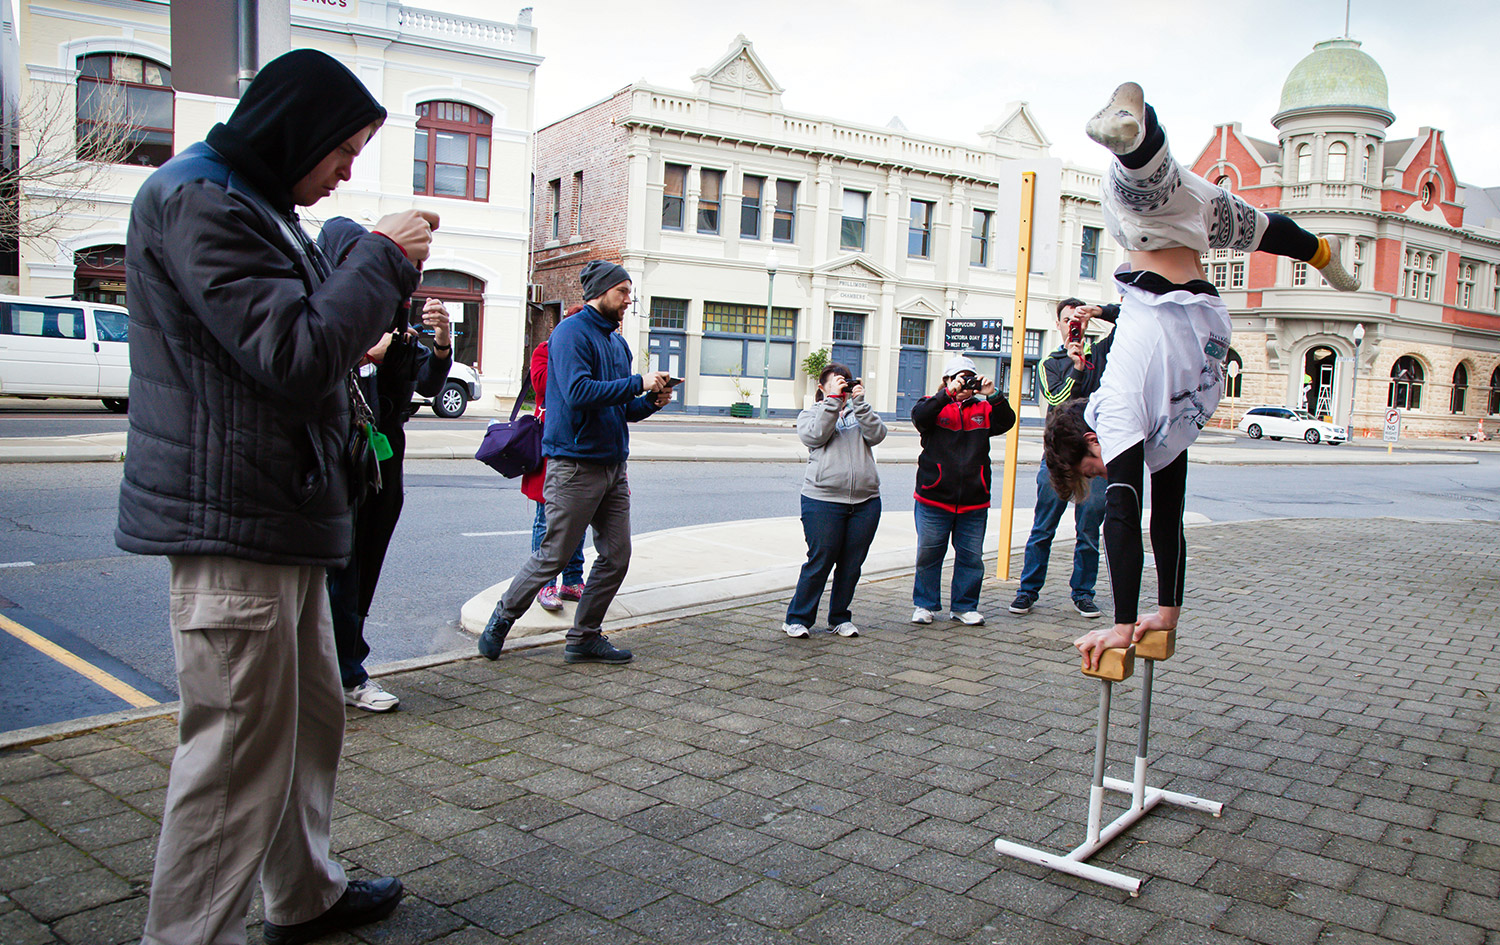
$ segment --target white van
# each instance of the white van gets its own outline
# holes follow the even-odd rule
[[[127,410],[129,381],[128,314],[124,307],[75,300],[0,296],[0,395],[30,397],[59,397],[100,399],[109,410],[122,413]]]

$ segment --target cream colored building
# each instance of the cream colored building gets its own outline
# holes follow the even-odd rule
[[[1116,298],[1108,276],[1123,257],[1103,236],[1097,173],[1065,166],[1048,156],[1049,141],[1025,103],[1011,105],[969,145],[913,134],[897,120],[878,128],[785,110],[780,87],[749,41],[741,35],[718,61],[694,75],[691,91],[636,84],[538,131],[533,239],[536,318],[543,326],[579,297],[577,272],[591,257],[617,260],[632,274],[638,303],[623,330],[642,361],[686,379],[678,410],[720,414],[737,402],[760,404],[765,360],[765,314],[769,290],[773,312],[769,406],[774,413],[792,414],[808,401],[816,384],[802,373],[801,359],[824,347],[862,376],[876,409],[905,416],[914,400],[935,389],[946,358],[945,325],[952,319],[984,319],[1014,326],[1019,185],[1022,169],[1038,170],[1037,254],[1029,288],[1027,355],[1031,363],[1057,344],[1054,302],[1069,295],[1100,302]],[[985,374],[1001,374],[1000,351],[974,352]],[[1024,374],[1023,400],[1034,402],[1033,370]],[[774,251],[778,266],[773,280],[766,261]]]
[[[436,211],[443,220],[418,293],[444,297],[456,319],[457,359],[480,366],[490,391],[515,391],[523,362],[531,149],[536,65],[540,63],[528,8],[511,24],[426,12],[391,0],[291,0],[291,46],[321,49],[346,64],[385,106],[390,118],[354,166],[353,177],[331,197],[300,213],[305,225],[314,233],[321,221],[342,214],[369,225],[385,213],[415,207]],[[89,103],[124,88],[137,140],[129,162],[112,167],[82,206],[76,200],[50,239],[22,246],[18,289],[25,294],[117,299],[124,290],[123,255],[129,206],[138,188],[162,160],[204,137],[212,125],[229,117],[236,101],[172,91],[169,4],[160,0],[55,0],[44,5],[22,2],[19,22],[22,101],[47,97],[83,109],[82,122],[92,116]],[[58,199],[59,187],[41,183],[23,194],[23,201],[44,203]],[[23,130],[23,153],[38,146]]]

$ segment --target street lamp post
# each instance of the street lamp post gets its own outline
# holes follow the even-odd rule
[[[766,266],[768,274],[768,293],[764,324],[765,331],[763,365],[763,386],[761,394],[760,411],[759,415],[762,420],[769,419],[769,366],[771,339],[771,326],[774,279],[778,266],[778,258],[774,247],[767,255]]]
[[[1352,440],[1354,435],[1354,427],[1356,403],[1355,392],[1357,380],[1359,352],[1365,333],[1365,329],[1362,323],[1357,323],[1352,334],[1355,352],[1351,374],[1351,407],[1347,435],[1347,439]]]

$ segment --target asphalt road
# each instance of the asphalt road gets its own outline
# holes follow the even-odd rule
[[[112,542],[120,466],[115,464],[0,465],[0,614],[117,676],[149,699],[175,699],[175,674],[166,618],[166,561],[121,553]],[[408,462],[406,504],[366,628],[374,663],[471,647],[473,641],[456,628],[459,608],[474,592],[513,574],[528,552],[532,507],[513,480],[505,480],[470,460]],[[1445,519],[1500,520],[1500,456],[1485,453],[1474,466],[1191,466],[1187,507],[1216,521],[1303,516],[1362,518],[1388,515]],[[689,525],[797,514],[801,464],[638,462],[632,465],[633,527],[636,533]],[[127,703],[6,633],[0,633],[0,657],[8,668],[0,687],[0,731],[122,708]],[[891,464],[883,468],[883,500],[887,511],[910,511],[914,466]],[[1036,468],[1024,465],[1019,472],[1017,521],[1028,522]],[[1316,561],[1287,562],[1316,581]],[[77,422],[112,421],[107,415]]]

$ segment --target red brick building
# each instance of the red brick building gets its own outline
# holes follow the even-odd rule
[[[1256,206],[1286,214],[1314,233],[1340,235],[1344,265],[1363,281],[1358,293],[1337,293],[1304,264],[1265,254],[1211,252],[1204,262],[1234,314],[1234,360],[1240,372],[1226,401],[1237,414],[1256,403],[1299,404],[1344,424],[1353,408],[1353,425],[1361,431],[1379,430],[1388,406],[1403,410],[1403,433],[1455,435],[1473,432],[1478,422],[1500,418],[1500,190],[1461,184],[1439,131],[1425,126],[1406,139],[1386,136],[1395,118],[1388,107],[1386,76],[1358,42],[1345,38],[1322,42],[1289,73],[1273,123],[1279,134],[1275,144],[1247,136],[1239,123],[1221,124],[1191,165],[1196,172],[1235,191]],[[1355,327],[1364,327],[1355,379]]]

